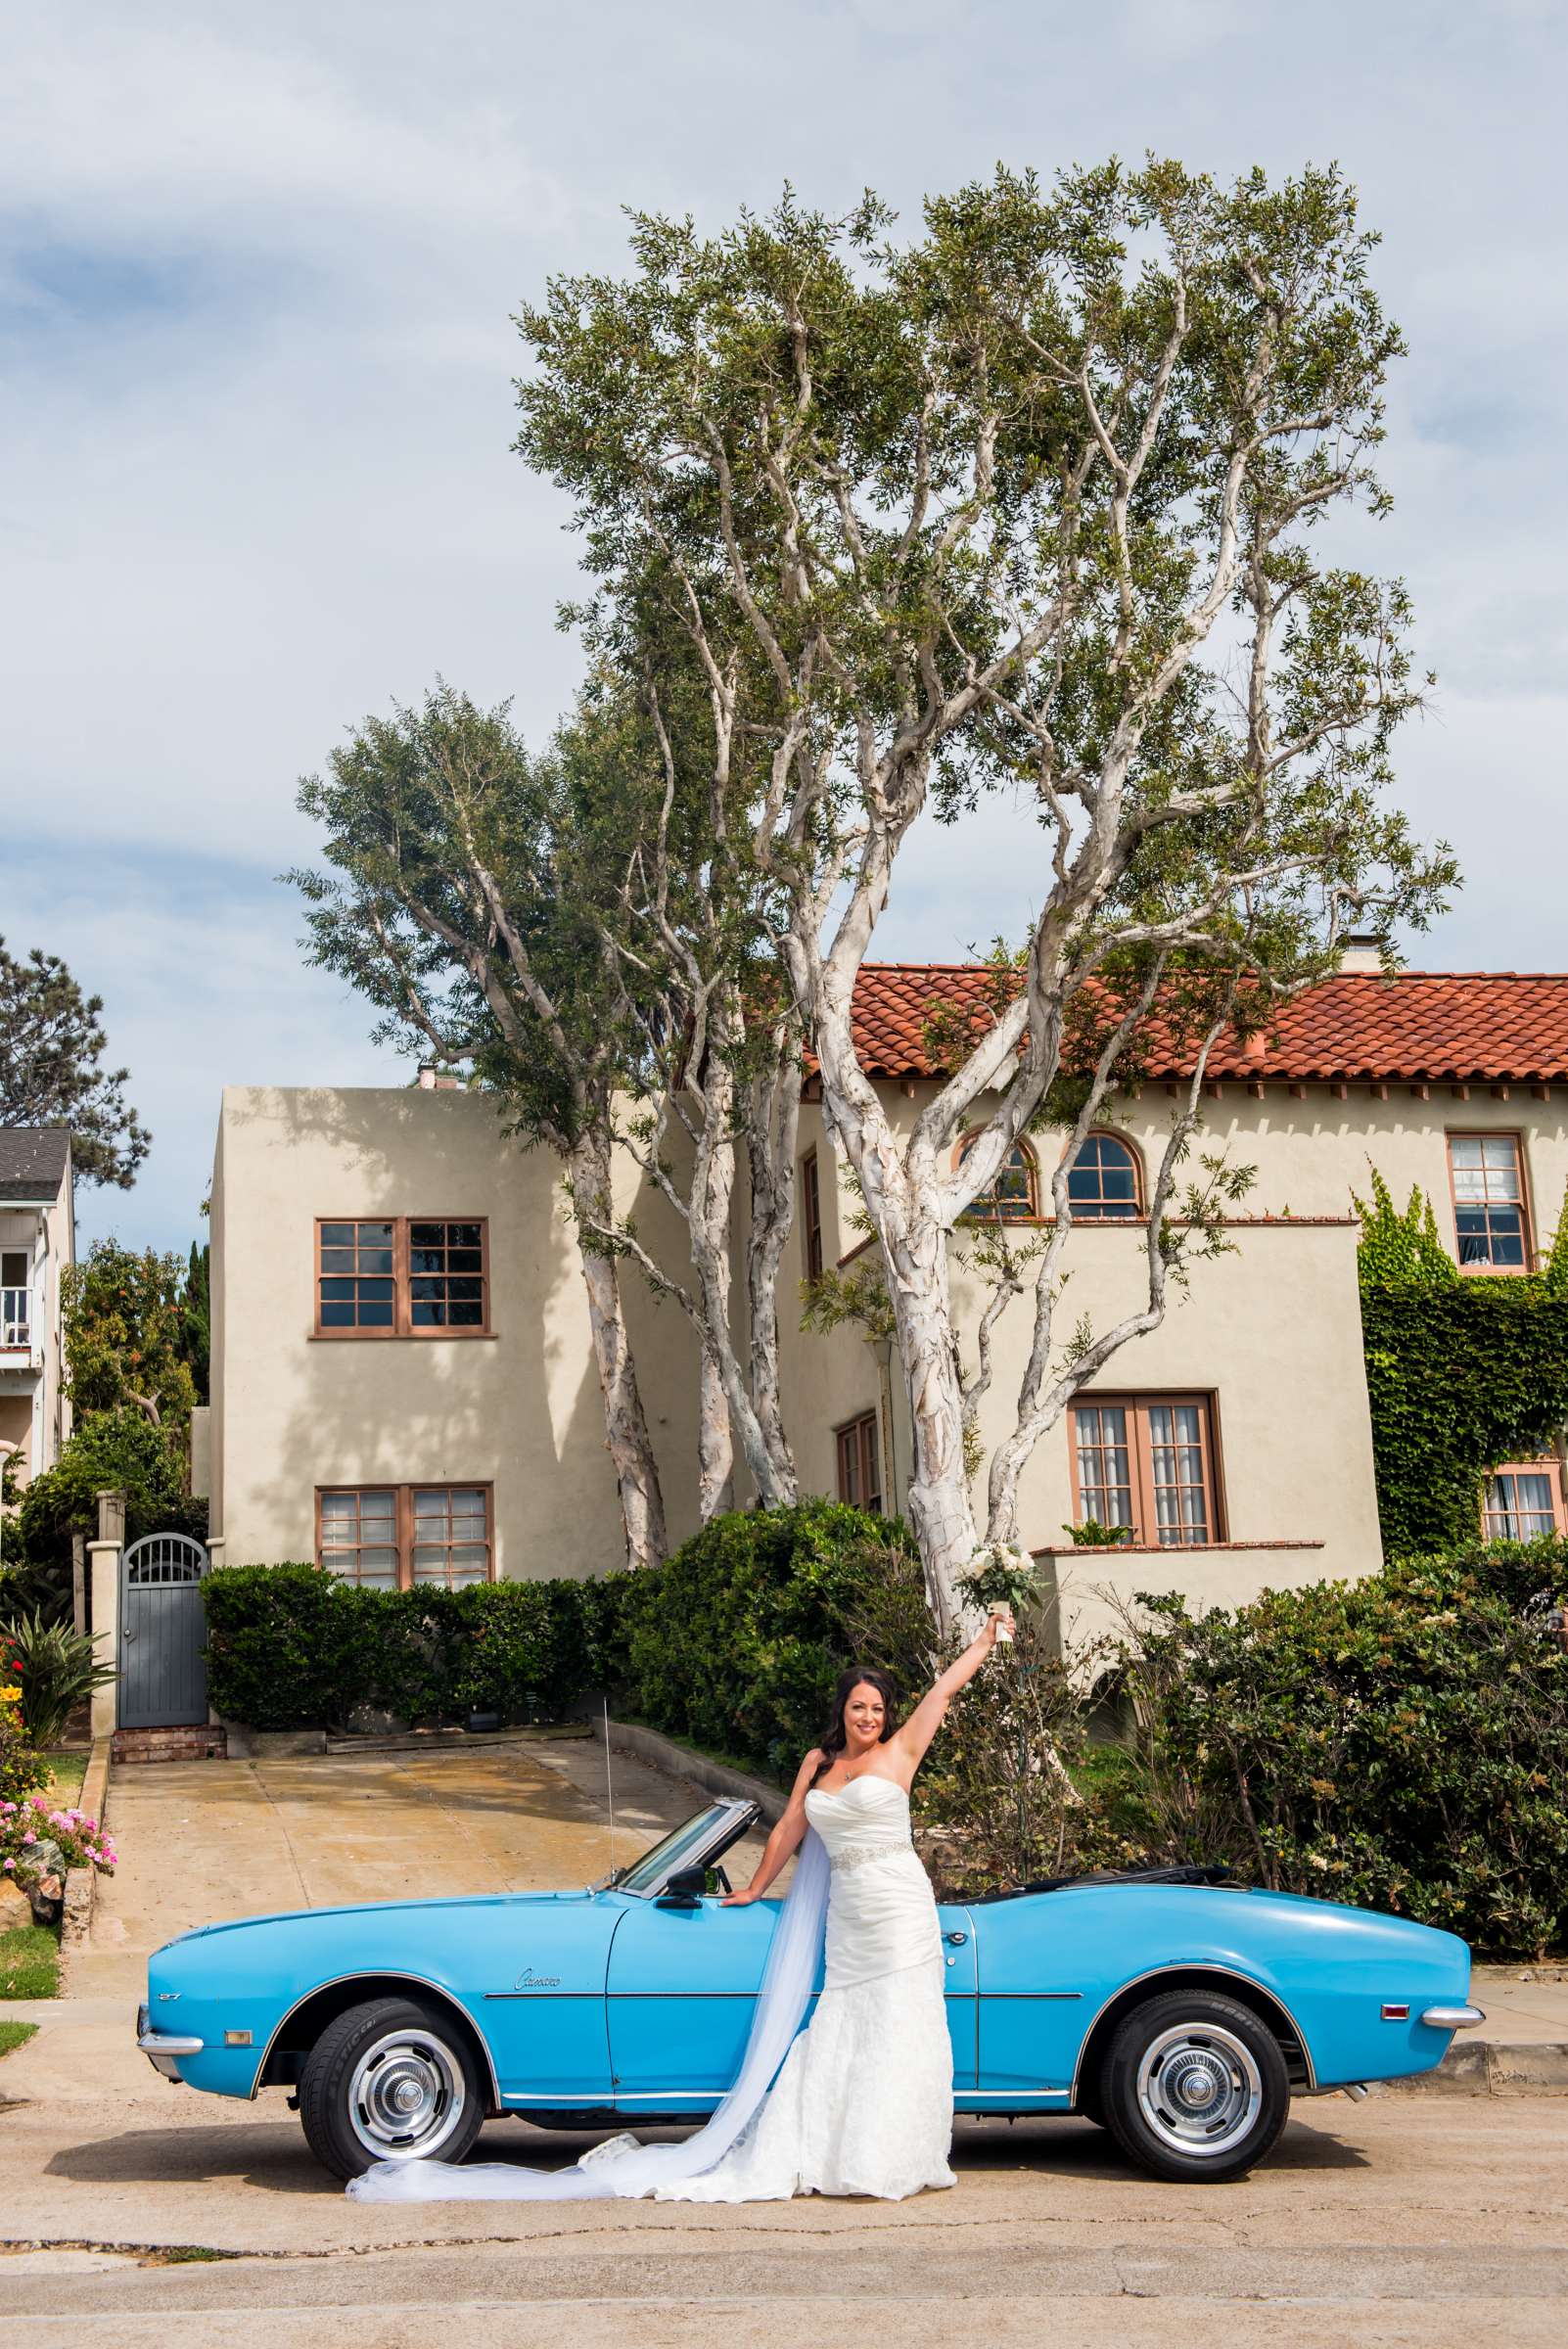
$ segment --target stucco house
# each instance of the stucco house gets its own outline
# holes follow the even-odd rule
[[[62,1272],[75,1258],[70,1139],[65,1128],[0,1128],[0,1450],[16,1461],[15,1476],[20,1485],[54,1464],[69,1429],[69,1407],[63,1382]]]
[[[1199,1267],[1157,1332],[1130,1344],[1038,1449],[1022,1486],[1020,1534],[1032,1549],[1102,1586],[1182,1588],[1196,1604],[1236,1601],[1264,1587],[1369,1571],[1380,1554],[1351,1203],[1375,1163],[1401,1201],[1419,1183],[1461,1268],[1506,1273],[1534,1269],[1554,1230],[1568,1181],[1568,976],[1407,973],[1389,979],[1355,949],[1341,973],[1283,1012],[1274,1035],[1220,1049],[1209,1064],[1203,1143],[1258,1170],[1220,1260]],[[420,1085],[380,1091],[236,1087],[223,1096],[212,1195],[211,1550],[224,1563],[304,1558],[379,1585],[605,1571],[623,1548],[573,1235],[550,1156],[503,1138],[490,1100],[427,1076]],[[910,1424],[897,1376],[855,1330],[804,1334],[792,1295],[782,1312],[786,1419],[806,1488],[896,1509],[911,1457]],[[1073,1313],[1100,1325],[1138,1290],[1144,1196],[1184,1073],[1151,1066],[1074,1168]],[[938,1082],[921,1042],[934,997],[963,1002],[985,977],[963,966],[879,965],[864,971],[854,1006],[861,1057],[896,1118],[913,1118]],[[686,1322],[626,1275],[627,1309],[674,1540],[696,1524],[695,1363]],[[809,1084],[803,1116],[795,1279],[857,1254],[853,1193]],[[1488,1491],[1493,1531],[1541,1530],[1565,1524],[1561,1468],[1554,1459],[1500,1470]],[[1023,1145],[979,1211],[1026,1226],[1049,1207],[1050,1136]],[[995,1437],[1028,1342],[1023,1307],[1000,1324],[985,1434]],[[1131,1529],[1127,1548],[1074,1553],[1067,1528],[1090,1518]],[[960,1262],[954,1291],[971,1329],[984,1300]],[[673,1249],[655,1201],[637,1205],[644,1229]]]

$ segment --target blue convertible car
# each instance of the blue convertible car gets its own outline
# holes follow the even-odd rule
[[[738,2070],[778,1904],[723,1909],[723,1856],[756,1821],[756,1806],[732,1799],[713,1803],[629,1867],[592,1889],[322,1910],[198,1928],[153,1956],[138,2043],[161,2073],[209,2093],[251,2099],[265,2088],[288,2090],[316,2157],[341,2178],[383,2158],[463,2158],[485,2118],[509,2113],[552,2128],[697,2122],[714,2108]],[[957,2110],[974,2114],[1082,2114],[1107,2128],[1130,2157],[1166,2179],[1220,2180],[1240,2176],[1269,2150],[1292,2097],[1427,2071],[1443,2058],[1454,2031],[1485,2019],[1468,2004],[1469,1952],[1459,1939],[1407,1921],[1309,1899],[1231,1887],[1197,1869],[1042,1884],[941,1911]]]

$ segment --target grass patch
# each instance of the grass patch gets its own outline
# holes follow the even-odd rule
[[[37,2026],[31,2022],[0,2020],[0,2057],[23,2046],[36,2034]]]
[[[162,2247],[140,2263],[145,2266],[170,2266],[187,2264],[219,2262],[240,2256],[234,2252],[202,2245],[175,2245]]]
[[[0,1934],[0,2000],[56,1998],[59,1988],[59,1943],[54,1931],[46,1926],[16,1927]]]
[[[50,1786],[45,1790],[57,1808],[69,1807],[81,1790],[88,1757],[83,1752],[47,1752],[44,1758],[49,1763],[52,1774]]]

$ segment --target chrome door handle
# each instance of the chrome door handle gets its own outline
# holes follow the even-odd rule
[[[968,1936],[964,1930],[948,1930],[944,1936],[945,1941],[950,1946],[955,1947],[961,1946],[967,1942]]]

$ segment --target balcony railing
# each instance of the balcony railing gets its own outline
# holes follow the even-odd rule
[[[30,1347],[31,1327],[31,1295],[27,1287],[8,1287],[0,1290],[0,1349],[26,1349]]]

